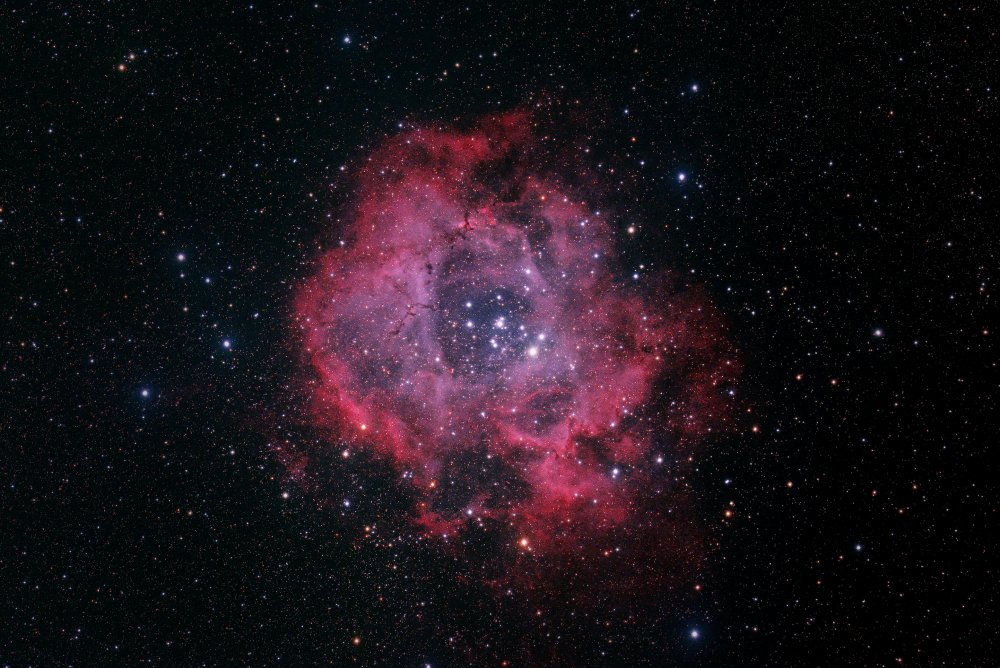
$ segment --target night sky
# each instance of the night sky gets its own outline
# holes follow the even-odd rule
[[[985,4],[909,3],[656,3],[19,3],[1,8],[0,339],[0,665],[360,665],[364,666],[995,665],[997,490],[988,453],[997,433],[996,216],[997,35]]]

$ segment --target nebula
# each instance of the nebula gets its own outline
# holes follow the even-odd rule
[[[683,495],[675,473],[711,432],[729,424],[732,407],[727,391],[739,368],[722,322],[702,289],[681,283],[668,271],[624,267],[621,245],[635,242],[636,221],[605,207],[615,182],[581,160],[581,152],[543,133],[533,112],[515,111],[477,119],[460,127],[426,127],[399,133],[370,153],[354,176],[355,193],[329,248],[317,258],[315,272],[300,286],[295,299],[295,323],[310,381],[309,416],[326,437],[286,458],[296,477],[305,478],[317,450],[360,449],[390,463],[413,498],[412,522],[429,536],[459,535],[471,526],[499,526],[512,550],[542,554],[578,549],[586,542],[636,524],[654,526],[649,517],[665,512],[664,489]]]

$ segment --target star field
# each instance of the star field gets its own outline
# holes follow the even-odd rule
[[[992,163],[996,50],[987,5],[865,3],[737,7],[693,3],[405,4],[243,3],[37,3],[0,9],[5,158],[0,162],[0,460],[3,477],[0,535],[0,665],[361,665],[366,666],[989,665],[994,645],[996,488],[989,463],[997,400],[995,179]]]

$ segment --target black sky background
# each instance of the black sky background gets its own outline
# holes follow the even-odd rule
[[[0,662],[4,665],[501,665],[735,665],[988,665],[996,644],[996,488],[989,452],[996,435],[997,358],[993,288],[997,270],[995,150],[997,33],[986,4],[896,3],[454,3],[108,3],[17,3],[0,8],[0,120],[5,146],[0,164],[0,302],[3,316],[0,388]],[[627,614],[625,602],[574,616],[557,606],[533,620],[458,578],[464,567],[419,541],[403,538],[388,552],[354,540],[358,527],[406,508],[372,463],[345,470],[345,487],[366,486],[352,512],[317,511],[310,498],[285,484],[266,443],[294,423],[294,351],[289,340],[290,299],[349,199],[351,166],[402,124],[442,124],[541,102],[583,112],[586,127],[573,128],[650,233],[640,257],[702,283],[726,318],[746,368],[738,390],[759,430],[708,444],[691,486],[712,546],[702,591]]]

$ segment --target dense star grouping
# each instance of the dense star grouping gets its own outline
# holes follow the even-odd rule
[[[357,195],[338,243],[318,259],[318,270],[299,291],[295,312],[313,382],[312,415],[327,436],[317,448],[338,448],[349,442],[389,459],[416,496],[416,521],[431,535],[446,536],[470,523],[492,522],[517,549],[539,552],[576,550],[593,538],[634,520],[642,498],[658,494],[704,435],[728,422],[728,387],[738,368],[719,319],[700,291],[672,289],[665,274],[652,292],[622,277],[616,261],[615,227],[630,227],[600,207],[603,184],[581,164],[568,164],[559,148],[546,147],[532,113],[516,111],[477,120],[467,129],[417,129],[393,137],[371,155],[358,178]],[[310,451],[281,449],[292,477],[310,479]]]

